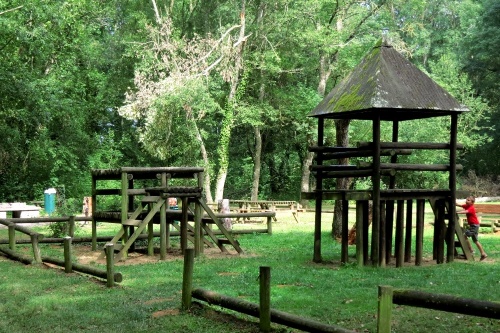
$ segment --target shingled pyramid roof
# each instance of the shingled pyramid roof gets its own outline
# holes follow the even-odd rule
[[[405,120],[449,115],[469,111],[446,91],[389,45],[380,42],[345,79],[340,82],[312,111],[308,116],[338,119],[372,119],[379,113],[382,120]]]

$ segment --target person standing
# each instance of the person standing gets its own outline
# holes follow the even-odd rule
[[[471,196],[466,198],[466,203],[462,204],[456,203],[456,206],[460,207],[464,210],[457,211],[456,214],[466,214],[468,228],[465,233],[467,244],[471,252],[473,253],[472,247],[468,238],[472,238],[473,241],[479,250],[481,255],[480,260],[482,261],[487,258],[487,255],[478,239],[478,235],[480,223],[479,222],[474,205],[475,201],[475,197]]]

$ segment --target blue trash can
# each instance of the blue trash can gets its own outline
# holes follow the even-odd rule
[[[50,188],[44,191],[44,208],[45,212],[49,215],[55,211],[55,205],[56,191],[54,188]]]

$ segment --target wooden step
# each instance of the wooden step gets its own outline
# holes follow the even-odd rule
[[[122,225],[127,226],[131,226],[136,227],[140,225],[143,221],[143,220],[128,219],[127,221],[126,219],[126,221],[122,223]]]
[[[228,244],[232,245],[230,240],[223,238],[218,238],[219,245],[220,244]],[[239,245],[239,242],[237,240],[233,240],[233,242],[237,245]]]
[[[152,203],[156,202],[161,198],[158,196],[144,196],[141,200],[142,203]]]
[[[218,238],[218,242],[221,244],[231,244],[231,242],[227,239]]]

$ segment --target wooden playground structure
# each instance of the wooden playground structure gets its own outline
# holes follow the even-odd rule
[[[203,252],[205,246],[212,247],[216,246],[223,252],[228,252],[225,246],[232,246],[239,254],[243,252],[233,233],[224,226],[221,219],[228,217],[263,217],[268,219],[267,233],[271,233],[271,219],[276,216],[274,212],[232,213],[224,214],[214,213],[202,196],[202,190],[203,168],[193,167],[124,167],[115,169],[97,169],[92,171],[92,249],[97,250],[97,222],[121,223],[122,227],[110,242],[115,245],[115,252],[114,261],[116,262],[126,257],[128,251],[134,249],[134,242],[146,232],[148,243],[148,255],[154,255],[153,240],[157,235],[154,231],[154,225],[159,223],[160,229],[159,235],[160,241],[160,258],[164,261],[170,244],[171,228],[177,229],[180,240],[181,252],[188,248],[188,242],[193,242],[196,256]],[[98,209],[100,198],[110,195],[119,196],[121,200],[121,211],[104,211]],[[178,198],[181,203],[181,210],[170,208],[169,198]],[[118,186],[111,188],[104,188],[99,184],[104,184],[109,187],[110,181],[118,181]],[[212,226],[216,226],[218,230],[214,230]]]
[[[420,266],[422,259],[424,216],[425,202],[429,202],[434,214],[434,233],[433,256],[437,263],[443,263],[446,252],[446,261],[452,262],[459,248],[467,260],[474,260],[466,244],[462,229],[457,222],[455,203],[457,198],[456,173],[462,167],[456,163],[457,150],[463,148],[457,141],[458,115],[469,110],[460,104],[448,93],[386,43],[382,41],[362,61],[309,115],[318,120],[318,144],[308,150],[315,153],[316,164],[310,167],[317,183],[315,191],[303,193],[301,198],[315,200],[314,262],[321,262],[321,216],[323,200],[340,200],[342,207],[342,236],[341,263],[348,263],[348,201],[356,201],[356,258],[359,265],[385,266],[390,263],[393,246],[397,267],[411,260],[413,206],[416,207],[416,222],[415,264]],[[440,143],[430,142],[398,142],[400,122],[432,117],[448,117],[450,121],[449,142]],[[356,147],[325,145],[325,128],[328,120],[347,123],[353,120],[369,120],[372,124],[372,142],[359,142]],[[404,172],[423,172],[448,172],[449,187],[444,189],[397,189],[397,174]],[[438,150],[447,150],[449,159],[447,164],[415,164],[397,163],[400,156],[412,154],[416,150]],[[363,191],[328,188],[325,181],[329,179],[371,177],[372,189]],[[392,122],[392,142],[382,142],[381,136],[381,121]],[[355,164],[348,164],[338,162],[361,157],[365,159]],[[369,220],[369,201],[373,203],[372,220]],[[382,183],[385,179],[388,188],[383,190]],[[368,239],[371,226],[371,245]]]

